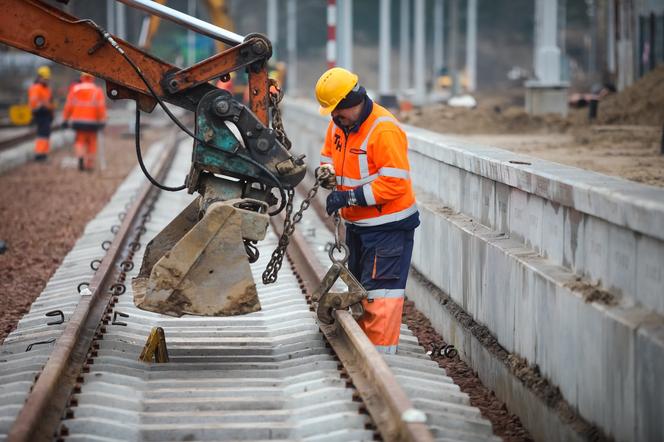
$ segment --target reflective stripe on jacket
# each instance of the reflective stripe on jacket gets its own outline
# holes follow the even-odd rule
[[[337,190],[349,190],[361,186],[368,206],[355,206],[342,209],[341,214],[346,221],[362,226],[373,226],[401,220],[418,212],[410,178],[410,169],[407,155],[408,143],[406,136],[393,115],[380,105],[374,103],[371,112],[358,129],[347,134],[332,121],[328,127],[325,141],[321,154],[321,164],[329,163],[333,164],[337,178]]]
[[[72,121],[72,123],[103,123],[106,118],[106,107],[104,94],[101,88],[97,86],[91,81],[83,81],[71,88],[68,94],[63,113],[63,119]]]

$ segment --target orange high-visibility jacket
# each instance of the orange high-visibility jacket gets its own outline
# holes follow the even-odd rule
[[[63,120],[69,120],[74,124],[88,124],[93,127],[106,120],[106,107],[104,94],[101,88],[97,86],[90,80],[84,80],[70,88],[63,112]]]
[[[324,145],[321,154],[321,164],[333,164],[337,181],[337,190],[349,190],[361,186],[368,206],[352,206],[341,210],[342,217],[347,221],[360,226],[374,226],[402,220],[417,212],[417,207],[410,177],[410,168],[407,155],[408,145],[407,137],[392,114],[374,102],[372,111],[356,132],[350,132],[347,136],[332,120],[329,124]]]
[[[52,93],[50,88],[46,85],[39,82],[34,82],[29,88],[28,93],[28,97],[29,105],[32,110],[36,110],[41,108],[45,108],[51,110],[54,108],[52,100]]]

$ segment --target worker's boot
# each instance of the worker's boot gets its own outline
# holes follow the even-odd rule
[[[78,167],[79,171],[84,171],[85,169],[84,163],[84,159],[80,157],[79,159],[78,157]]]

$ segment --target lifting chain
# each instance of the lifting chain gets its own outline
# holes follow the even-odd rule
[[[295,230],[295,225],[301,221],[304,212],[308,209],[320,186],[319,180],[316,180],[315,184],[308,192],[306,197],[302,202],[298,211],[293,216],[294,189],[287,189],[287,196],[288,200],[286,206],[286,211],[282,234],[279,240],[278,245],[272,254],[271,258],[262,275],[263,284],[270,284],[276,282],[279,271],[282,265],[283,258],[286,252],[287,247]]]
[[[277,281],[278,273],[281,268],[288,244],[295,230],[295,225],[301,221],[304,212],[308,209],[320,186],[320,180],[316,179],[314,186],[308,191],[306,198],[302,202],[298,211],[293,216],[294,200],[295,191],[291,188],[286,191],[287,200],[285,217],[282,234],[276,247],[262,275],[262,280],[264,284],[270,284]],[[284,94],[277,81],[273,79],[269,79],[269,88],[270,106],[272,110],[272,126],[278,140],[289,150],[292,145],[286,134],[284,129],[280,111],[278,106],[282,99]],[[324,180],[325,176],[326,171],[322,177]]]
[[[272,127],[279,142],[288,150],[290,150],[292,143],[288,138],[285,131],[279,107],[279,104],[283,98],[284,94],[283,90],[279,87],[279,83],[274,79],[270,78],[268,86],[271,113]]]

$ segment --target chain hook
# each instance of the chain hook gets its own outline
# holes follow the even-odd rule
[[[350,252],[348,246],[344,243],[339,243],[334,246],[329,248],[328,253],[330,260],[334,263],[340,264],[345,266],[349,258]],[[342,256],[339,258],[335,258],[335,250],[342,252]]]

